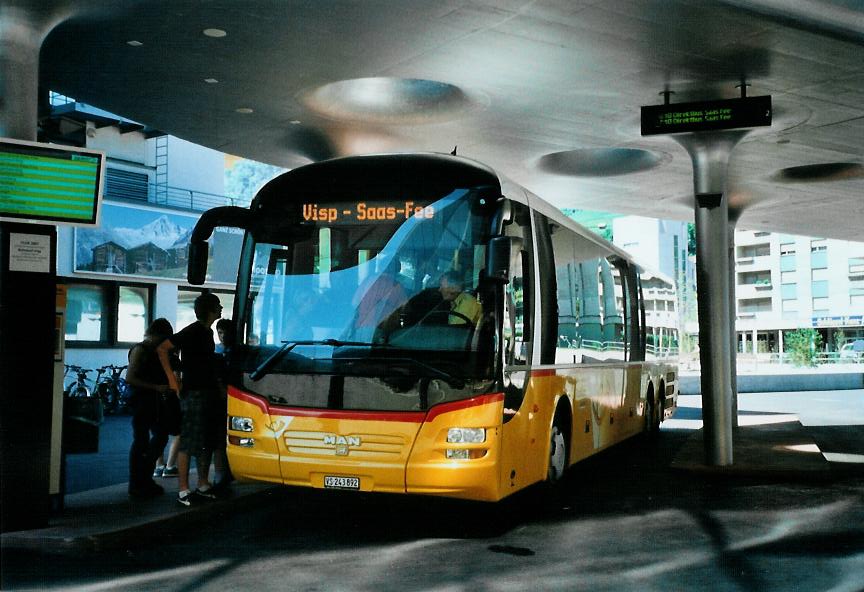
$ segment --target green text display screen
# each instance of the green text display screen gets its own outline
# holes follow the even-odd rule
[[[95,223],[100,171],[100,158],[96,155],[85,154],[47,148],[43,149],[30,146],[0,143],[0,216],[86,223]]]

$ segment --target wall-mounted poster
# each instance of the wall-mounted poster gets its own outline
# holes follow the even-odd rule
[[[185,280],[188,258],[188,243],[198,216],[171,213],[163,210],[137,208],[105,203],[100,224],[97,228],[76,228],[74,271],[82,272],[181,280]],[[235,284],[243,233],[235,229],[217,229],[210,241],[210,263],[208,269],[207,281]]]

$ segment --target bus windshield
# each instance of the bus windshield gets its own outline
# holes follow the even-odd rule
[[[246,351],[243,371],[252,377],[247,386],[263,391],[274,391],[276,376],[288,374],[370,377],[399,382],[413,389],[422,378],[452,392],[447,399],[470,395],[480,382],[488,387],[495,344],[495,313],[492,287],[483,281],[486,251],[496,199],[488,189],[456,189],[441,197],[422,199],[330,201],[319,199],[294,205],[289,223],[264,225],[253,233],[248,256],[249,290],[244,317]],[[276,388],[287,403],[298,402],[288,389]],[[263,379],[270,386],[254,385]]]

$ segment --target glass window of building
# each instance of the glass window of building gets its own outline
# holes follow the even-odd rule
[[[823,280],[821,281],[813,281],[811,285],[811,294],[814,299],[819,298],[823,298],[827,299],[829,295],[828,286],[828,280]]]
[[[130,345],[143,339],[144,332],[152,319],[152,286],[123,284],[112,282],[81,282],[67,284],[67,300],[65,324],[65,340],[70,347],[112,347]]]
[[[103,285],[72,284],[67,287],[67,300],[65,326],[65,337],[66,341],[89,342],[109,342],[109,315],[110,303],[108,287]]]
[[[812,309],[814,314],[827,314],[829,310],[829,298],[825,297],[814,297],[812,300]]]
[[[150,307],[149,297],[151,292],[148,288],[127,286],[119,286],[119,292],[117,322],[117,341],[133,343],[141,340],[148,324]]]
[[[781,255],[780,260],[780,266],[781,272],[793,272],[796,268],[796,256],[793,252],[792,254]]]
[[[785,272],[781,272],[781,284],[797,283],[797,273],[793,271],[787,271]]]
[[[824,269],[813,269],[811,273],[811,279],[813,282],[822,281],[827,281],[829,278],[828,270],[823,268]]]
[[[815,239],[811,241],[811,252],[818,252],[827,250],[827,239]]]
[[[781,284],[781,295],[784,301],[798,298],[797,297],[797,284]]]
[[[864,279],[864,257],[853,257],[849,259],[848,266],[848,273],[850,277],[851,281],[854,275],[857,280],[859,275],[861,279]]]
[[[797,312],[799,309],[799,303],[797,299],[782,299],[782,308],[783,312]]]

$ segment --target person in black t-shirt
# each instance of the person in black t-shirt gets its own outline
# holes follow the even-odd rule
[[[204,293],[195,299],[194,308],[197,320],[160,344],[157,350],[171,389],[180,394],[183,416],[178,455],[178,502],[186,507],[207,498],[215,498],[209,478],[209,474],[213,451],[225,446],[224,441],[219,443],[217,431],[212,428],[213,418],[218,416],[221,399],[219,389],[220,368],[216,356],[212,328],[213,323],[221,317],[222,307],[217,296],[211,293]],[[181,355],[182,383],[177,380],[170,368],[169,353],[176,349]],[[193,493],[189,487],[190,456],[196,457],[197,469],[197,488]]]
[[[130,451],[128,493],[134,497],[152,497],[164,493],[163,488],[151,480],[156,460],[164,448],[169,436],[160,418],[163,396],[176,396],[170,389],[156,350],[157,346],[173,334],[173,329],[169,321],[162,317],[153,321],[146,330],[144,340],[131,348],[128,355],[128,365],[126,380],[132,390],[131,396],[133,439]]]

